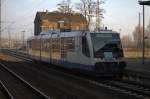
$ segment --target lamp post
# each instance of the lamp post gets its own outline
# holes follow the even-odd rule
[[[143,43],[142,50],[143,48],[142,53],[142,64],[146,63],[145,62],[145,5],[146,5],[150,6],[150,0],[146,1],[139,1],[139,4],[143,6]]]
[[[142,59],[142,64],[146,63],[145,62],[145,6],[143,4],[143,44],[142,49],[143,47],[142,56],[143,56]]]

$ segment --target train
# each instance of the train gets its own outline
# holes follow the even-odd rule
[[[27,40],[27,45],[28,53],[33,60],[38,61],[44,62],[65,68],[71,70],[80,71],[96,75],[103,76],[113,76],[120,73],[125,69],[126,63],[124,60],[123,50],[121,42],[119,33],[116,32],[111,30],[102,30],[98,32],[82,31],[69,31],[51,30],[47,32],[42,32],[38,35],[32,37]]]

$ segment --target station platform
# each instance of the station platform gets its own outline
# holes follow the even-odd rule
[[[136,72],[141,72],[145,73],[143,72],[150,73],[150,57],[149,59],[145,59],[145,63],[143,65],[142,63],[142,59],[125,59],[127,63],[127,65],[125,69],[127,70],[138,71]]]

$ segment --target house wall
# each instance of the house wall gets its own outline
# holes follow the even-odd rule
[[[64,29],[70,29],[71,27],[71,30],[86,30],[87,28],[87,24],[84,22],[79,22],[81,23],[75,22],[70,23],[66,22],[62,23],[54,22],[46,20],[39,21],[38,19],[39,18],[35,19],[34,32],[35,35],[37,35],[41,33],[41,32],[45,32],[49,30]]]

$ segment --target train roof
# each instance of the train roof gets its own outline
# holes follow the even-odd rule
[[[118,32],[110,30],[103,30],[99,31],[98,32],[96,31],[92,31],[89,33],[103,33],[116,34],[120,34]]]
[[[86,34],[87,33],[99,33],[106,34],[104,33],[111,34],[120,34],[114,31],[108,30],[103,30],[98,32],[92,31],[94,32],[88,31],[83,31],[85,32],[80,31],[76,31],[66,32],[61,32],[58,30],[53,31],[55,30],[51,30],[47,32],[41,32],[38,36],[34,36],[28,39],[29,40],[33,39],[48,38],[53,37],[51,38],[64,37],[71,37],[82,36]]]
[[[38,34],[38,37],[47,38],[48,38],[52,36],[53,38],[58,37],[70,37],[81,36],[85,33],[84,32],[78,31],[64,32],[56,31],[49,31],[47,32],[41,32],[39,36]]]

